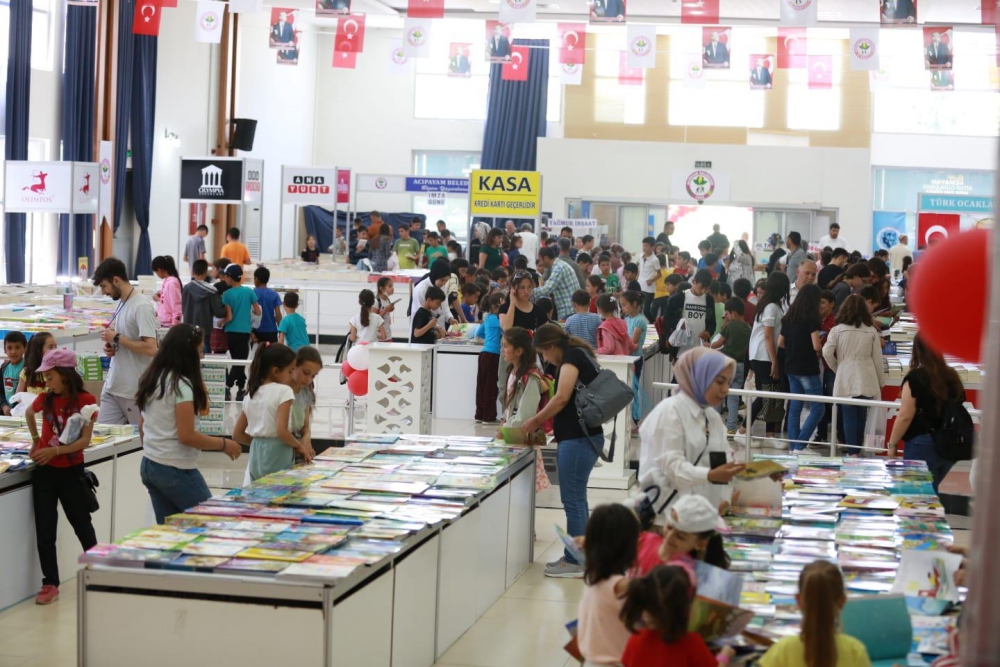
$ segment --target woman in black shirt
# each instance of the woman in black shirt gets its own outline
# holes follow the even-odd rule
[[[901,391],[901,406],[888,441],[888,449],[892,453],[900,441],[905,442],[904,455],[905,459],[925,461],[933,476],[933,488],[936,493],[941,482],[954,464],[943,459],[936,453],[933,434],[942,427],[944,406],[951,402],[965,400],[964,386],[957,372],[946,364],[942,356],[928,347],[918,334],[914,340],[909,372],[903,380]]]
[[[548,318],[543,308],[531,302],[530,298],[534,284],[531,274],[526,270],[515,272],[510,283],[510,297],[508,302],[501,306],[499,311],[501,328],[505,331],[513,327],[520,327],[533,332],[547,322]]]
[[[525,433],[536,431],[547,419],[553,419],[553,431],[557,446],[557,464],[560,494],[567,520],[567,533],[574,537],[583,535],[589,515],[587,496],[587,486],[590,474],[599,456],[598,451],[603,448],[604,436],[601,428],[585,428],[576,413],[575,403],[577,382],[587,385],[596,377],[599,370],[594,350],[583,340],[570,336],[559,325],[548,323],[538,328],[534,336],[534,345],[544,360],[555,367],[556,392],[545,407],[523,425]],[[567,549],[562,558],[546,566],[545,576],[565,578],[580,578],[584,570],[581,566]]]
[[[823,384],[819,356],[822,349],[820,338],[821,322],[819,314],[821,289],[813,284],[807,284],[800,289],[788,311],[783,318],[778,345],[785,350],[784,366],[788,379],[790,391],[796,394],[823,395]],[[792,399],[789,403],[788,424],[789,448],[791,452],[804,451],[825,411],[824,403],[808,403]],[[809,413],[805,423],[801,425],[801,412],[805,405],[809,405]]]

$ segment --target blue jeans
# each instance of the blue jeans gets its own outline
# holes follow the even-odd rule
[[[167,516],[184,512],[189,509],[210,498],[211,494],[205,481],[198,469],[183,469],[157,463],[144,457],[140,465],[140,478],[149,493],[157,523],[162,525]]]
[[[727,430],[736,430],[740,422],[738,413],[740,400],[740,396],[729,394],[726,399],[727,412],[726,424]],[[730,389],[742,389],[744,382],[744,363],[737,363],[732,382],[730,384]]]
[[[863,444],[866,425],[867,412],[868,408],[859,406],[842,406],[843,419],[845,435],[845,443],[848,445],[847,450],[848,454],[855,455],[860,453],[859,446]],[[870,399],[871,397],[858,396],[852,398],[865,399]]]
[[[584,535],[587,522],[589,518],[589,510],[587,498],[587,486],[592,469],[598,459],[598,455],[588,438],[584,437],[559,441],[557,448],[557,466],[560,496],[566,514],[568,535],[574,537]],[[604,447],[604,433],[591,437],[597,446]],[[568,550],[563,553],[568,562],[577,563]]]
[[[791,451],[801,450],[805,448],[816,429],[819,422],[825,413],[825,405],[821,403],[808,403],[798,400],[789,401],[788,430]],[[823,394],[823,381],[821,375],[801,375],[787,374],[791,393],[819,396]],[[804,424],[800,428],[802,410],[805,405],[809,405],[809,413]]]
[[[921,460],[926,462],[933,477],[932,485],[936,494],[940,484],[954,464],[941,458],[934,449],[933,436],[929,434],[924,434],[905,442],[904,451],[904,458],[910,460]]]

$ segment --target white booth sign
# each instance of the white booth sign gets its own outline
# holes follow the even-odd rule
[[[315,205],[332,207],[336,205],[338,196],[337,185],[338,167],[300,167],[284,165],[282,169],[282,184],[281,188],[282,204],[289,205]]]
[[[38,162],[13,160],[4,162],[4,185],[5,213],[37,213],[92,214],[97,212],[99,195],[99,175],[97,163],[71,162]]]
[[[403,193],[407,191],[406,176],[393,175],[361,174],[356,175],[356,191],[363,192],[374,192]]]
[[[263,160],[247,158],[244,161],[244,195],[243,202],[246,204],[253,204],[260,205],[262,196]]]

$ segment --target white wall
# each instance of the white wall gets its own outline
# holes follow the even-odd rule
[[[780,207],[838,208],[842,234],[852,245],[864,251],[871,237],[872,209],[870,151],[866,149],[799,148],[566,139],[540,139],[538,154],[538,168],[543,174],[543,208],[557,215],[565,215],[565,199],[581,197],[611,201],[638,200],[653,203],[670,203],[671,171],[693,169],[695,161],[712,161],[714,171],[729,173],[730,179],[730,204],[746,206]]]
[[[316,109],[317,48],[313,33],[308,33],[302,40],[298,66],[277,65],[276,52],[268,47],[268,12],[240,15],[239,55],[239,84],[236,108],[238,117],[258,120],[253,151],[238,154],[265,160],[264,177],[261,259],[275,259],[280,257],[278,239],[280,220],[284,218],[281,248],[285,256],[298,255],[293,245],[295,228],[294,208],[280,206],[281,165],[312,165],[314,149],[313,132]]]
[[[873,166],[886,167],[995,171],[997,167],[998,145],[998,138],[893,134],[877,133],[872,135],[871,149]]]
[[[315,164],[351,168],[354,173],[412,174],[414,150],[482,151],[484,121],[430,120],[414,118],[415,69],[403,74],[392,74],[389,69],[390,42],[399,39],[400,31],[368,30],[365,37],[365,52],[359,55],[356,70],[332,69],[333,35],[320,34],[316,84],[316,105]],[[368,195],[357,202],[361,210],[376,208],[395,212],[409,210],[412,205],[410,195]]]
[[[213,83],[215,66],[212,51],[219,47],[194,42],[196,2],[179,2],[177,7],[163,11],[158,50],[156,103],[154,135],[152,187],[150,206],[150,232],[152,255],[171,254],[178,260],[182,255],[178,235],[181,218],[180,204],[178,200],[180,183],[180,160],[182,156],[193,157],[208,155],[212,144],[215,89]],[[163,137],[167,129],[180,137],[180,147],[174,146]],[[181,234],[181,245],[187,236],[186,229]]]

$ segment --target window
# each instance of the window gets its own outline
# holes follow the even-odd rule
[[[993,33],[958,31],[953,33],[956,53],[953,65],[955,91],[930,91],[930,73],[926,70],[922,59],[909,57],[910,53],[920,50],[923,45],[921,31],[893,31],[882,31],[883,51],[882,66],[883,86],[874,93],[874,132],[974,136],[997,136],[1000,123],[1000,99],[990,78],[994,68],[995,46]]]
[[[440,219],[445,221],[455,240],[462,244],[464,251],[469,229],[468,195],[447,194],[443,205],[430,205],[427,195],[413,195],[413,211],[426,214],[428,228],[433,228],[433,223]],[[480,153],[464,152],[430,151],[414,151],[414,163],[413,174],[417,176],[458,177],[469,177],[472,170],[480,168]]]
[[[32,48],[31,63],[33,69],[46,70],[50,72],[53,68],[53,33],[54,25],[52,14],[52,7],[55,0],[33,0]],[[9,0],[0,0],[0,60],[5,66],[9,45]],[[1,78],[5,79],[5,72]]]
[[[486,120],[489,79],[491,65],[485,59],[485,33],[482,28],[483,23],[456,19],[435,20],[430,58],[415,59],[416,67],[414,101],[414,118],[421,119],[465,120]],[[557,68],[550,68],[546,118],[548,122],[560,122],[562,113],[562,89]],[[448,76],[451,43],[468,44],[471,75],[467,78]],[[519,24],[512,35],[516,38],[532,38],[549,39],[551,43],[558,38],[553,24]],[[556,57],[554,51],[550,58]]]
[[[594,121],[601,123],[613,123],[641,125],[645,124],[646,98],[646,81],[645,72],[641,85],[621,85],[619,81],[621,52],[625,47],[624,35],[610,34],[601,34],[598,40],[599,48],[589,54],[588,58],[596,57],[596,72],[594,102]]]

